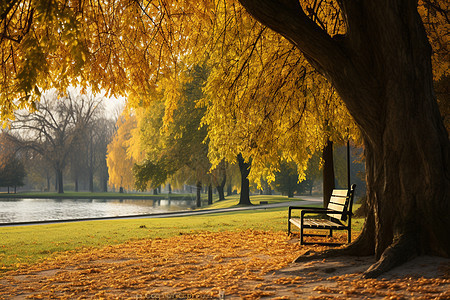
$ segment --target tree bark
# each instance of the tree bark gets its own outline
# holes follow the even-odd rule
[[[202,184],[199,180],[197,183],[196,196],[196,205],[197,207],[201,207],[201,194]]]
[[[328,140],[326,145],[322,152],[323,164],[323,206],[326,207],[328,206],[333,190],[335,187],[334,158],[333,160],[333,141]]]
[[[245,162],[244,158],[243,158],[242,154],[238,154],[237,158],[241,175],[241,186],[240,199],[238,205],[252,205],[249,194],[250,193],[249,189],[249,181],[248,176],[250,172],[251,162]]]
[[[450,257],[450,218],[444,217],[450,214],[450,142],[439,112],[433,89],[431,58],[431,50],[422,21],[417,11],[417,2],[403,0],[361,1],[339,0],[347,27],[346,35],[331,37],[307,17],[297,1],[257,0],[239,0],[249,12],[262,23],[283,35],[302,51],[314,67],[320,71],[331,81],[361,130],[365,147],[367,188],[368,194],[369,213],[361,236],[344,251],[362,255],[374,253],[379,261],[366,272],[365,277],[374,277],[402,263],[415,255],[426,254]]]

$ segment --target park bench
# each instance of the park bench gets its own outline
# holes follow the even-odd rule
[[[289,206],[288,225],[288,234],[291,235],[291,224],[297,226],[300,230],[300,244],[316,244],[333,246],[342,245],[342,243],[320,242],[304,242],[304,236],[311,236],[332,237],[333,230],[343,230],[347,231],[347,240],[349,244],[351,241],[351,223],[354,192],[356,186],[354,183],[350,189],[334,189],[327,208],[316,208],[297,206]],[[315,232],[305,233],[305,230],[328,230],[330,234],[317,233]],[[296,217],[293,217],[292,212],[295,210],[301,210],[300,218]],[[313,214],[316,216],[306,218],[306,215],[310,215]]]

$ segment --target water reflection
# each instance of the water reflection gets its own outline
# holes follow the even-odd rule
[[[133,199],[25,199],[0,199],[0,223],[10,223],[35,221],[58,220],[121,216],[140,215],[173,211],[189,210],[195,208],[195,203],[192,199],[180,200],[155,200]]]

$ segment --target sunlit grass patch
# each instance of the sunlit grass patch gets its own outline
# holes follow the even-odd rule
[[[64,252],[86,248],[99,248],[109,245],[114,245],[133,240],[163,238],[167,238],[179,235],[197,233],[206,231],[210,232],[244,230],[251,229],[276,232],[281,231],[286,233],[287,225],[287,207],[253,211],[252,210],[194,216],[150,219],[152,218],[91,221],[42,225],[7,227],[0,227],[0,270],[4,271],[18,268],[22,263],[34,263],[38,261]],[[354,219],[355,231],[362,226],[362,222]]]

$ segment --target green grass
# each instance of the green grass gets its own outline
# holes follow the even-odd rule
[[[0,228],[0,269],[4,270],[13,269],[20,263],[33,263],[56,253],[88,247],[101,247],[106,245],[122,243],[131,240],[147,238],[165,238],[176,235],[201,231],[218,231],[244,229],[251,228],[265,230],[286,230],[286,207],[262,211],[246,211],[173,218],[92,221],[43,225],[8,227]]]
[[[285,196],[269,195],[255,195],[250,197],[251,203],[255,205],[259,205],[261,201],[267,201],[269,204],[276,203],[292,201],[301,200],[300,198],[289,198]],[[224,208],[237,207],[239,202],[239,195],[233,195],[231,196],[227,196],[225,200],[215,202],[211,205],[204,208],[206,209],[219,209]]]
[[[131,240],[151,238],[165,238],[186,233],[205,231],[215,231],[255,229],[277,231],[286,231],[288,210],[286,207],[261,210],[253,210],[171,218],[109,220],[40,225],[8,227],[0,227],[0,272],[17,268],[23,263],[34,263],[62,252],[92,247],[101,247],[113,244],[119,244]],[[259,201],[266,201],[270,203],[286,201],[287,197],[265,196],[252,196],[251,201],[259,204]],[[237,204],[240,199],[231,197],[227,200],[218,202],[207,208],[220,208],[233,206]],[[361,230],[363,223],[363,219],[353,219],[354,230]]]

